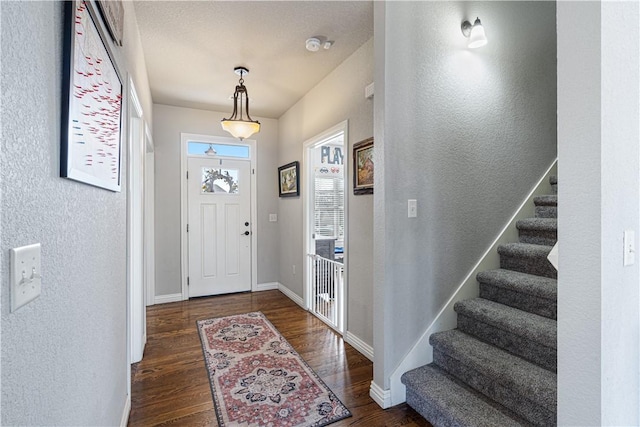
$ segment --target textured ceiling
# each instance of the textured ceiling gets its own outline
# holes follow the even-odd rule
[[[234,66],[245,66],[251,71],[244,79],[250,98],[251,115],[278,118],[297,101],[373,35],[373,6],[371,1],[135,1],[135,7],[153,99],[154,103],[231,112],[233,103],[229,98],[233,93],[239,77],[233,72]],[[305,50],[305,39],[314,36],[322,36],[336,43],[328,50],[321,49],[315,53]]]

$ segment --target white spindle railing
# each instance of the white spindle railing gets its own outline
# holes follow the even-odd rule
[[[343,323],[342,301],[343,295],[344,267],[342,263],[327,259],[315,254],[309,254],[309,270],[311,274],[311,311],[327,324],[342,333]]]

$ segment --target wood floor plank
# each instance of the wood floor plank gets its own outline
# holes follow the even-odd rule
[[[349,409],[354,416],[330,425],[337,427],[353,426],[370,427],[430,427],[429,423],[405,403],[383,411],[368,395],[373,373],[373,364],[321,321],[302,309],[278,290],[261,292],[226,295],[152,306],[147,309],[147,342],[143,359],[132,368],[132,407],[128,426],[218,426],[196,325],[197,320],[261,311]]]

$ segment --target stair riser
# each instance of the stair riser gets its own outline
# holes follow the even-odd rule
[[[557,304],[556,300],[552,300],[541,298],[507,289],[502,288],[481,282],[479,287],[480,289],[480,297],[529,312],[535,314],[552,319],[557,320]]]
[[[421,398],[418,394],[413,392],[408,386],[406,392],[406,403],[410,406],[431,423],[432,425],[440,427],[476,427],[473,425],[465,424],[451,419],[448,415],[446,411],[432,405],[426,400]]]
[[[557,230],[544,230],[519,230],[519,240],[521,243],[525,243],[541,245],[553,246],[557,241]]]
[[[535,217],[540,218],[557,218],[557,207],[555,206],[536,206],[535,209]]]
[[[459,313],[457,318],[458,324],[458,329],[481,340],[503,349],[522,358],[552,371],[556,371],[557,350],[535,342],[511,332],[502,330],[473,318],[463,315]]]
[[[542,426],[547,426],[556,425],[556,415],[555,408],[551,411],[533,402],[511,389],[504,386],[493,379],[486,376],[481,373],[463,366],[460,362],[448,356],[434,348],[433,355],[434,359],[434,363],[469,386],[488,397],[501,404],[535,425]]]
[[[550,278],[557,279],[557,272],[553,267],[545,256],[527,255],[522,255],[500,254],[500,266],[501,268]]]

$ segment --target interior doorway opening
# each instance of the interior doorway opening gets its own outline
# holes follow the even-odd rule
[[[305,159],[306,177],[305,184],[306,212],[305,216],[306,228],[305,236],[307,255],[305,288],[309,310],[342,335],[346,328],[346,306],[345,302],[347,293],[346,273],[347,263],[347,200],[345,191],[348,162],[346,160],[347,122],[343,122],[308,141],[305,145]]]

